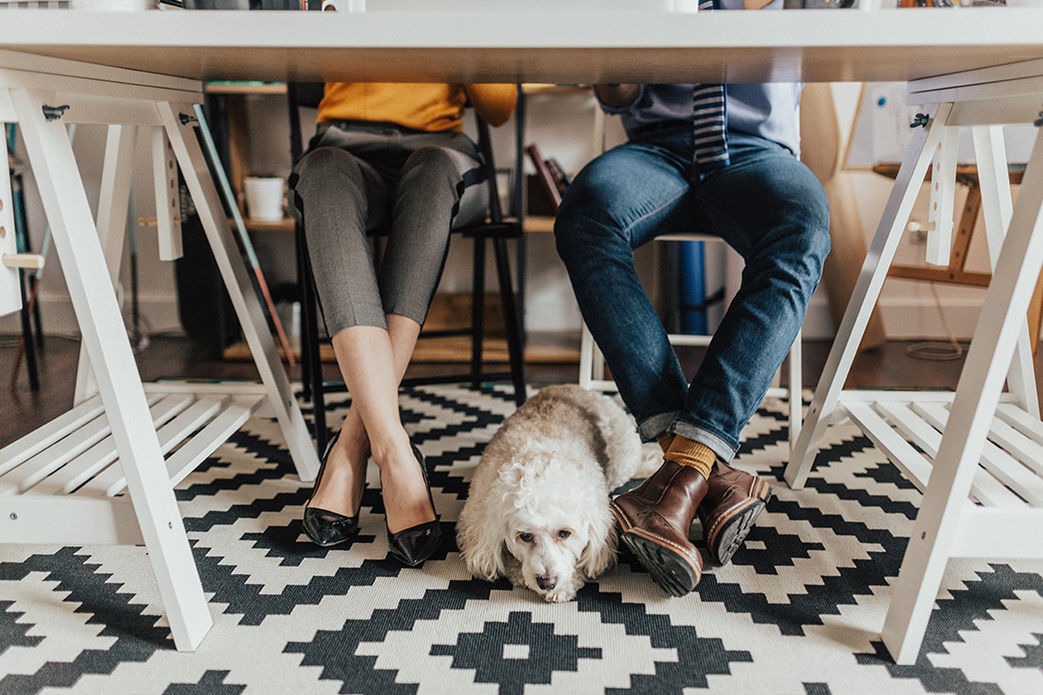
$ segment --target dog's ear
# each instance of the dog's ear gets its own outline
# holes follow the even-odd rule
[[[577,568],[586,578],[591,579],[597,578],[615,564],[616,558],[617,534],[613,515],[607,506],[588,520],[588,541],[579,558]]]
[[[474,523],[460,528],[461,536],[458,540],[467,568],[473,576],[491,581],[507,574],[506,559],[509,555],[505,543],[502,525],[495,523]]]

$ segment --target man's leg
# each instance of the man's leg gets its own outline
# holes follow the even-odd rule
[[[624,402],[636,418],[643,438],[649,441],[666,430],[682,407],[689,385],[654,307],[650,304],[635,268],[633,250],[658,234],[689,228],[691,198],[685,162],[666,150],[650,145],[629,143],[598,156],[579,173],[569,188],[555,222],[557,250],[567,268],[583,319],[605,357]]]
[[[616,499],[612,506],[624,532],[622,538],[664,588],[677,596],[693,589],[701,577],[701,559],[687,538],[687,529],[698,508],[712,557],[725,562],[741,543],[769,494],[765,483],[723,464],[734,456],[739,434],[759,402],[800,326],[828,249],[828,213],[820,186],[792,155],[764,140],[740,136],[733,139],[733,166],[707,179],[695,191],[698,207],[689,205],[688,228],[718,233],[748,259],[742,288],[715,338],[704,365],[690,386],[683,409],[667,428],[653,417],[640,420],[645,438],[657,437],[665,452],[665,464],[639,488]],[[624,181],[640,180],[640,174],[631,173]],[[615,374],[612,358],[605,354]]]
[[[558,250],[568,270],[584,320],[604,354],[625,402],[638,421],[640,430],[646,441],[664,433],[677,416],[689,386],[665,331],[640,282],[634,266],[633,248],[661,233],[692,229],[693,201],[688,176],[688,157],[675,154],[684,146],[665,149],[647,143],[623,145],[597,158],[577,176],[564,200],[555,225]],[[623,531],[622,540],[634,552],[660,585],[677,596],[688,592],[698,583],[702,569],[701,557],[688,538],[688,530],[700,501],[707,492],[707,479],[715,453],[699,444],[697,455],[685,455],[678,461],[669,460],[639,488],[613,501],[613,511]]]
[[[773,143],[750,136],[738,136],[730,142],[732,165],[704,181],[695,193],[705,223],[737,250],[746,262],[739,291],[731,303],[690,386],[683,409],[670,429],[677,436],[671,446],[680,447],[688,441],[702,442],[713,448],[720,460],[709,480],[709,490],[698,511],[708,552],[718,563],[726,563],[740,546],[771,493],[766,483],[751,475],[725,466],[737,448],[739,435],[761,401],[803,322],[807,306],[817,285],[829,247],[827,202],[819,182],[795,157]]]

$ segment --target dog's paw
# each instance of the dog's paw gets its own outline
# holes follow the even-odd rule
[[[543,599],[547,602],[554,603],[561,603],[568,602],[574,599],[576,592],[573,590],[553,590],[542,594]]]

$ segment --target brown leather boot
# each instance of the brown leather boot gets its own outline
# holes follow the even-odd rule
[[[770,486],[760,478],[717,461],[708,481],[708,491],[697,511],[703,530],[703,538],[710,555],[719,564],[726,564],[742,544],[771,495]]]
[[[660,586],[672,595],[681,596],[693,590],[701,579],[702,561],[699,552],[688,539],[687,533],[698,507],[708,490],[707,480],[694,469],[666,460],[658,471],[637,488],[618,497],[611,504],[611,508],[622,529],[621,540],[631,550]]]

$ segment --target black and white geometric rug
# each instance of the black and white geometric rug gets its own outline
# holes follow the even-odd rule
[[[667,597],[630,557],[566,604],[545,604],[529,591],[470,579],[454,545],[454,524],[482,449],[512,406],[507,388],[470,389],[444,385],[408,390],[401,400],[408,429],[425,454],[447,542],[442,553],[416,570],[387,559],[382,508],[371,484],[364,500],[361,536],[349,547],[322,549],[302,540],[300,517],[310,486],[299,484],[274,422],[255,419],[179,487],[178,497],[215,624],[196,653],[175,651],[143,548],[0,546],[0,693],[213,693],[512,693],[689,692],[707,689],[727,693],[1043,693],[1043,562],[951,561],[916,666],[894,666],[878,637],[920,496],[855,428],[834,426],[806,489],[792,492],[782,481],[787,424],[780,404],[767,402],[746,430],[737,465],[777,481],[774,496],[743,549],[726,568],[709,566],[696,592],[680,599]]]

